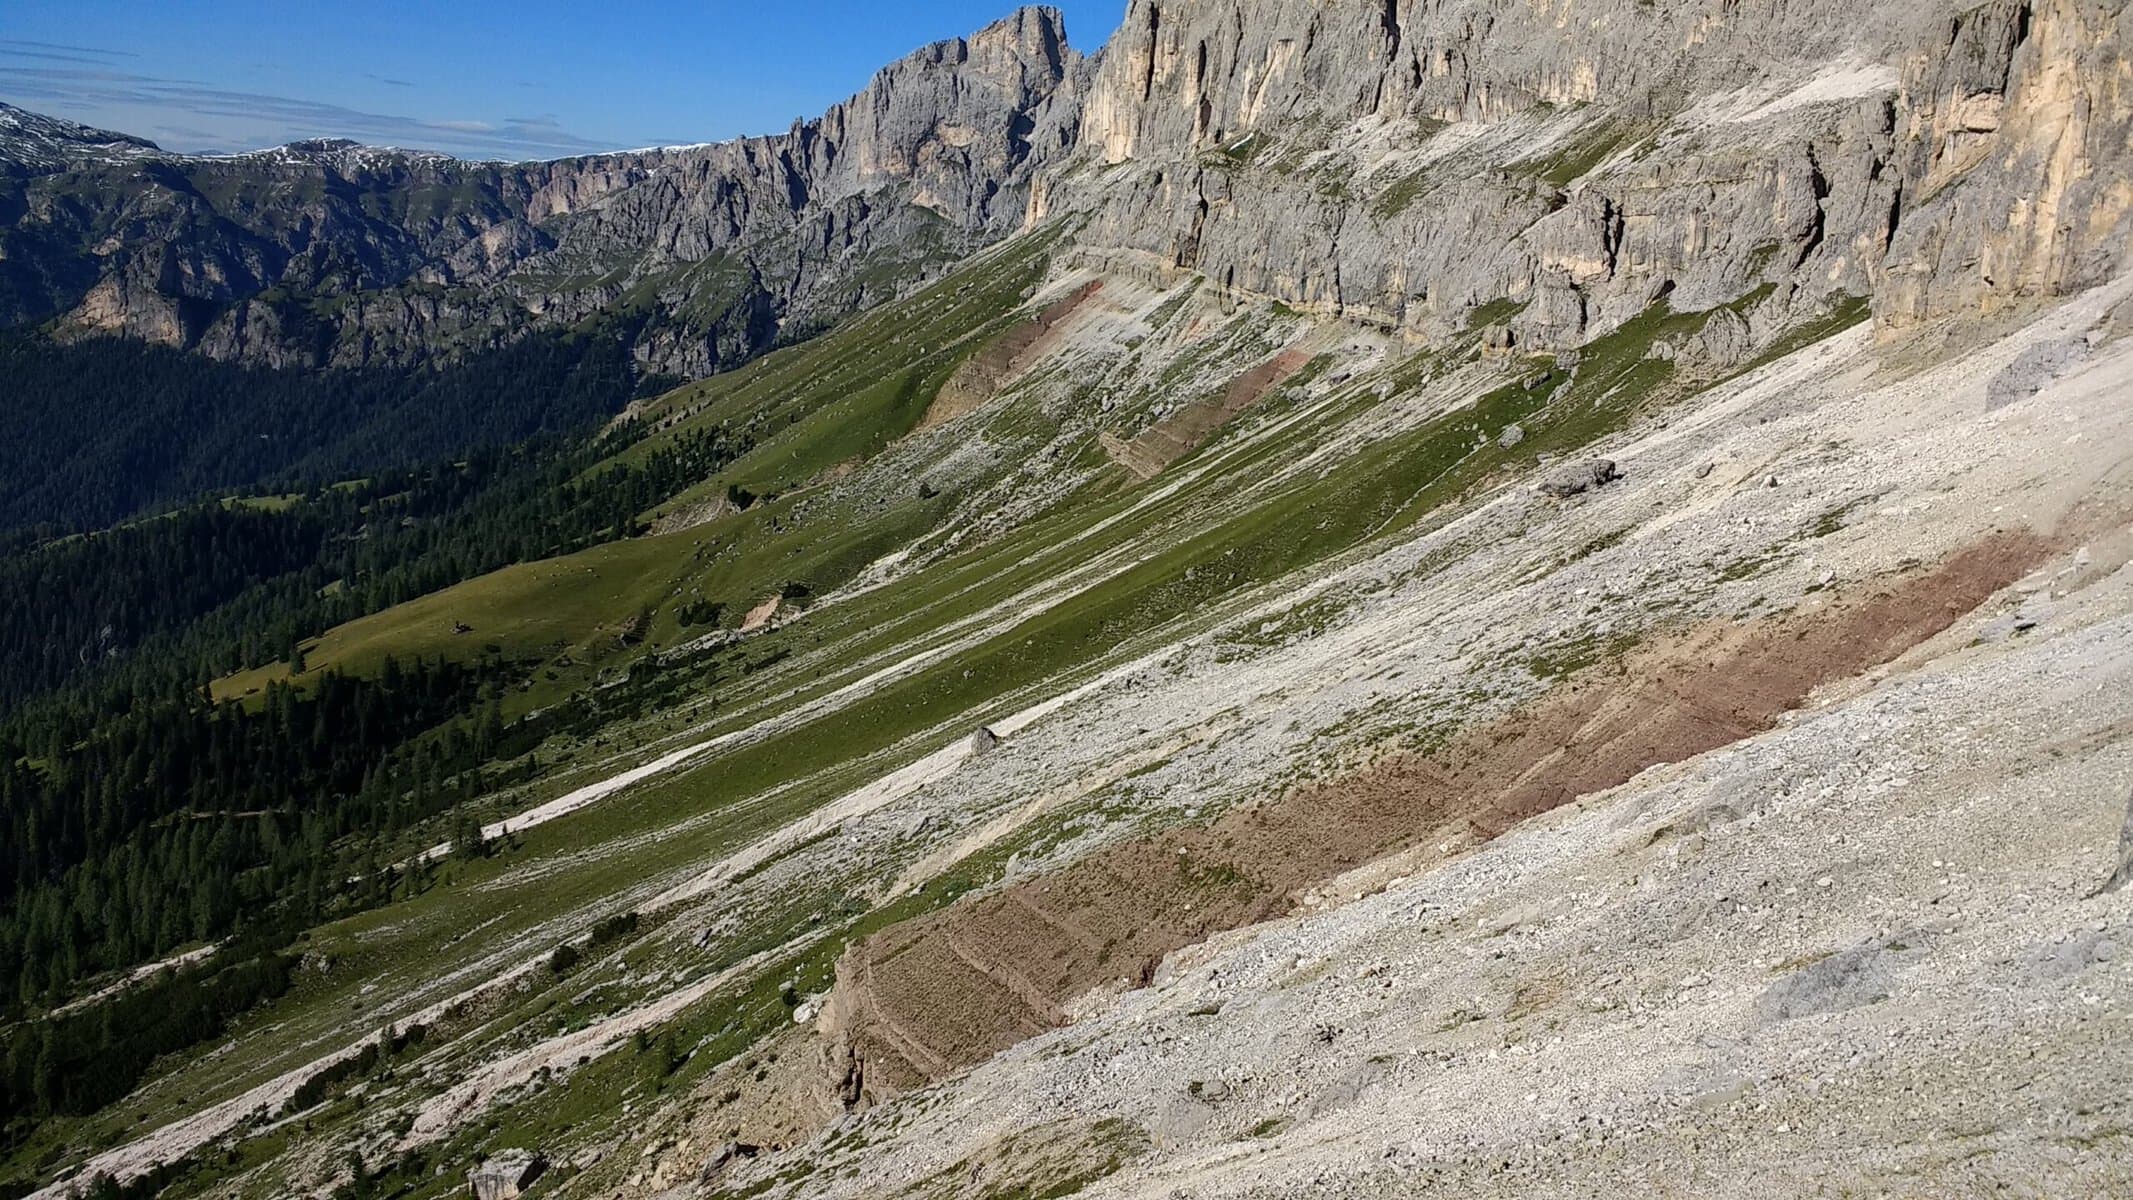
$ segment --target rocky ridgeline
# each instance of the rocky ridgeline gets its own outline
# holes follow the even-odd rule
[[[1496,349],[1571,349],[1664,299],[1677,310],[1731,307],[1692,355],[1735,361],[1844,298],[1868,298],[1891,326],[2063,294],[2111,275],[2133,241],[2132,115],[2121,93],[2133,16],[2114,0],[1646,4],[1640,0],[1397,2],[1390,0],[1135,0],[1110,45],[1084,61],[1053,10],[1029,7],[971,37],[932,45],[886,69],[859,95],[785,134],[709,145],[506,166],[316,143],[217,160],[163,155],[111,133],[0,138],[14,161],[0,234],[0,321],[124,333],[246,362],[353,365],[420,360],[606,314],[651,370],[694,376],[767,346],[785,329],[869,305],[944,262],[1036,222],[1071,217],[1079,254],[1109,270],[1200,274],[1236,291],[1428,336],[1455,331],[1500,304]]]
[[[784,134],[714,144],[515,164],[462,162],[436,154],[373,150],[331,140],[227,157],[169,156],[141,142],[0,107],[0,256],[0,323],[125,334],[222,358],[275,365],[378,366],[507,342],[529,331],[610,313],[652,370],[700,375],[769,345],[785,322],[831,318],[894,294],[857,276],[898,277],[939,267],[1020,224],[1022,180],[1073,137],[1043,114],[1078,66],[1056,12],[1027,8],[971,37],[930,45],[884,70],[857,96]]]

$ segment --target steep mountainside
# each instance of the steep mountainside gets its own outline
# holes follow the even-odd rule
[[[1874,295],[1878,314],[1892,325],[2060,292],[2109,277],[2133,242],[2133,180],[2127,177],[2126,8],[2081,0],[2000,0],[1980,5],[1650,4],[1632,0],[1426,4],[1138,1],[1105,54],[1085,108],[1080,140],[1102,166],[1043,180],[1041,207],[1092,212],[1083,240],[1162,269],[1184,269],[1313,310],[1442,336],[1480,306],[1508,298],[1525,305],[1509,332],[1522,349],[1565,350],[1669,295],[1676,308],[1700,309],[1754,294],[1715,352],[1735,354],[1839,295]]]
[[[331,144],[204,160],[13,113],[0,273],[47,380],[118,333],[218,373],[286,363],[289,387],[236,412],[290,415],[305,380],[436,379],[427,447],[462,410],[504,420],[513,391],[459,386],[515,346],[574,414],[634,394],[604,430],[398,470],[218,493],[169,517],[7,551],[0,653],[36,668],[0,738],[11,903],[0,917],[0,1196],[807,1198],[1960,1195],[2133,1195],[2133,434],[2133,3],[2117,0],[1135,0],[1102,53],[1081,59],[1042,8],[912,56],[822,119],[775,138],[509,167]],[[306,463],[353,463],[386,433],[362,423]],[[623,359],[640,372],[701,376],[638,394]],[[210,374],[166,408],[210,411]]]
[[[161,153],[152,141],[0,105],[0,169],[15,175],[30,175],[59,171],[96,162],[124,162]]]

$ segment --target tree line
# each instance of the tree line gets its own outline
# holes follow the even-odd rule
[[[63,344],[28,335],[0,333],[0,380],[6,380],[6,404],[0,404],[0,534],[34,530],[44,535],[100,528],[206,493],[276,483],[291,491],[307,480],[343,478],[585,428],[606,419],[657,382],[639,374],[629,354],[626,328],[534,334],[512,344],[436,365],[321,371],[244,366],[125,338],[94,338]]]
[[[636,438],[633,426],[596,438],[552,439],[476,452],[461,460],[381,471],[368,478],[282,496],[211,499],[154,519],[22,548],[0,557],[0,714],[34,697],[86,680],[118,681],[133,695],[292,658],[296,644],[333,626],[500,568],[643,532],[636,514],[731,462],[749,443],[720,429],[691,432],[663,444],[633,463],[595,466]]]
[[[577,382],[526,417],[473,423],[471,448],[417,421],[389,447],[382,438],[409,405],[448,401],[464,408],[493,393],[464,374],[399,378],[410,394],[389,397],[392,412],[297,421],[317,452],[251,460],[251,483],[141,517],[171,491],[231,476],[192,470],[190,457],[254,415],[294,402],[296,384],[206,363],[198,378],[228,384],[227,396],[195,380],[145,404],[165,418],[207,405],[209,434],[150,454],[124,419],[87,466],[77,452],[100,420],[95,403],[61,416],[72,436],[9,443],[23,413],[0,415],[0,681],[0,1153],[22,1144],[45,1119],[91,1112],[130,1091],[157,1058],[218,1035],[236,1015],[288,988],[294,964],[286,949],[298,930],[426,888],[434,866],[395,867],[411,844],[448,835],[459,854],[486,853],[471,802],[539,771],[536,747],[560,730],[583,731],[665,694],[674,680],[649,676],[506,722],[499,701],[528,668],[491,652],[472,664],[387,660],[375,677],[316,671],[238,703],[215,703],[208,683],[237,669],[300,658],[302,642],[335,625],[508,565],[645,533],[637,514],[718,471],[749,448],[747,438],[717,428],[683,435],[610,463],[641,436],[633,425],[548,433],[546,422],[612,411],[625,368],[594,347],[547,347],[492,381],[496,397],[560,375]],[[176,376],[150,349],[116,342],[64,347],[0,343],[0,376],[23,363],[40,412],[65,409],[52,399],[123,385],[131,369],[168,384]],[[110,999],[62,1010],[97,978],[205,941],[222,946],[206,963],[163,973]],[[53,476],[77,474],[84,487],[78,512],[43,494],[29,463],[43,453]],[[368,383],[309,381],[359,409]],[[90,369],[63,389],[50,380],[70,363]],[[100,530],[90,523],[125,513],[132,518]],[[63,511],[80,520],[24,522]],[[423,462],[411,454],[451,445]]]

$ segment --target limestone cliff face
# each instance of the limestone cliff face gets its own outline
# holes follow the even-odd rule
[[[692,375],[718,369],[792,329],[870,304],[975,247],[1041,221],[1069,220],[1077,254],[1112,271],[1203,274],[1225,288],[1432,337],[1463,328],[1481,306],[1513,311],[1499,348],[1569,350],[1663,298],[1677,309],[1731,308],[1708,354],[1735,359],[1842,298],[1868,297],[1884,327],[2014,304],[2086,285],[2121,269],[2133,235],[2133,8],[2118,0],[1456,0],[1134,0],[1110,45],[1089,61],[1070,50],[1056,12],[1027,8],[970,38],[935,44],[886,69],[859,95],[785,134],[706,146],[507,166],[317,142],[228,160],[170,157],[114,135],[40,127],[0,173],[0,322],[125,333],[250,362],[346,364],[411,361],[588,321],[632,341],[647,370]]]
[[[1843,3],[1826,0],[1652,4],[1637,0],[1135,0],[1105,60],[1083,125],[1112,158],[1155,155],[1302,120],[1418,116],[1445,122],[1484,121],[1518,115],[1538,105],[1620,105],[1643,117],[1662,115],[1682,101],[1735,89],[1762,77],[1906,45],[1935,23],[1934,4]]]
[[[1900,111],[1904,205],[1888,251],[1888,279],[1876,297],[1877,318],[1896,326],[1946,314],[1993,309],[2090,286],[2124,268],[2133,242],[2133,5],[2085,0],[1994,0],[1941,24],[1905,65]]]
[[[1080,240],[1097,254],[1159,271],[1194,270],[1240,290],[1431,334],[1458,327],[1475,306],[1506,298],[1525,305],[1511,330],[1530,349],[1566,349],[1666,296],[1677,309],[1741,301],[1759,338],[1846,295],[1873,297],[1882,319],[1896,323],[2093,282],[2121,266],[2127,242],[2128,9],[2102,0],[2003,1],[1963,12],[1957,3],[1641,3],[1636,0],[1137,0],[1104,57],[1081,118],[1082,155],[1103,165],[1039,192],[1043,205],[1092,213]]]

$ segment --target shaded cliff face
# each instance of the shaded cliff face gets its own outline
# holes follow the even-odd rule
[[[600,318],[631,336],[648,371],[698,375],[768,345],[786,322],[828,319],[881,299],[1021,220],[1023,181],[1070,137],[1047,107],[1078,67],[1056,11],[1027,8],[973,36],[929,46],[884,70],[859,95],[785,134],[709,145],[525,164],[464,163],[442,156],[315,141],[226,159],[163,155],[151,145],[6,109],[0,188],[0,323],[131,335],[224,358],[278,365],[380,366],[511,341],[528,329]]]
[[[512,341],[530,328],[588,326],[629,339],[646,372],[696,376],[897,292],[979,246],[1045,220],[1068,218],[1082,259],[1110,271],[1201,274],[1225,288],[1434,338],[1490,314],[1499,350],[1569,351],[1663,299],[1677,310],[1726,308],[1691,354],[1735,361],[1831,306],[1868,300],[1886,327],[2059,295],[2119,270],[2133,231],[2129,10],[2121,0],[1645,4],[1631,0],[1137,0],[1100,57],[1082,61],[1054,11],[1029,7],[974,36],[921,49],[819,119],[772,138],[510,166],[317,142],[229,159],[178,159],[98,131],[45,131],[0,181],[0,322],[134,335],[224,358],[284,365],[404,363]]]

